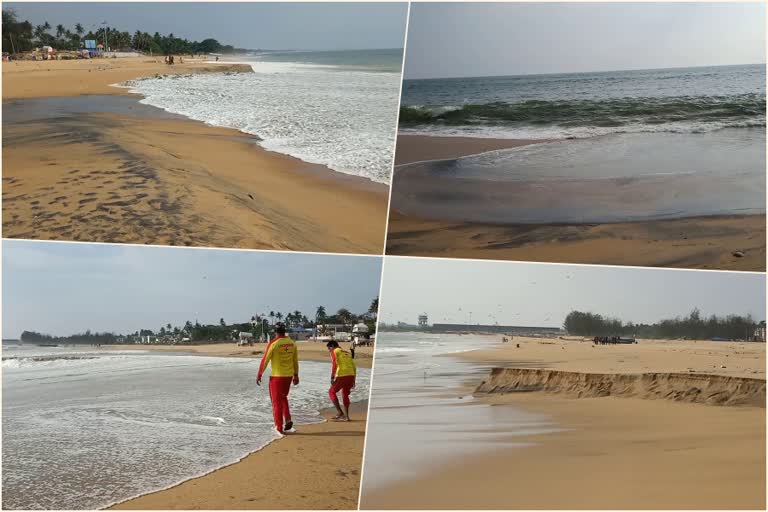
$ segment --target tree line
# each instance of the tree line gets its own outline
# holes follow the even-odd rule
[[[108,332],[99,333],[88,331],[68,336],[57,336],[31,331],[22,332],[20,340],[26,343],[89,344],[106,344],[135,343],[143,337],[150,336],[170,341],[187,338],[194,343],[231,341],[237,339],[240,332],[249,332],[258,339],[261,335],[272,336],[275,324],[282,322],[289,328],[296,329],[314,328],[316,324],[337,324],[351,326],[358,322],[364,322],[372,334],[375,330],[378,307],[378,297],[371,302],[368,310],[364,313],[356,315],[346,308],[341,308],[334,314],[328,314],[324,305],[316,308],[314,320],[297,310],[286,314],[279,311],[271,311],[267,314],[252,316],[249,322],[228,323],[221,317],[218,323],[205,325],[198,322],[186,321],[182,326],[173,326],[169,323],[155,330],[149,329],[142,329],[126,334],[119,334]]]
[[[48,46],[58,50],[77,50],[84,47],[84,40],[94,40],[105,48],[132,50],[156,55],[179,54],[231,53],[249,51],[220,43],[216,39],[208,38],[201,41],[193,41],[177,37],[172,33],[164,36],[157,32],[153,34],[137,30],[132,34],[107,25],[86,31],[80,22],[69,28],[59,24],[54,27],[47,21],[41,24],[34,25],[28,21],[20,21],[13,9],[2,9],[2,52],[14,53],[29,51],[37,47]]]
[[[590,312],[572,311],[565,317],[564,328],[570,334],[582,336],[623,336],[643,338],[680,339],[710,339],[714,338],[735,339],[750,339],[758,326],[765,327],[765,321],[757,322],[749,315],[744,316],[736,315],[719,316],[715,315],[704,317],[698,309],[694,309],[687,316],[665,319],[653,324],[634,323],[630,322],[626,323],[618,319],[606,317]]]

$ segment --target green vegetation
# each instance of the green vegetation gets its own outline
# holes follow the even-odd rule
[[[749,316],[730,315],[722,317],[714,315],[707,318],[702,317],[699,309],[694,309],[688,316],[662,320],[653,324],[644,324],[624,323],[620,320],[588,312],[573,311],[568,314],[564,322],[564,329],[572,335],[587,336],[629,336],[641,338],[678,339],[710,339],[714,338],[737,339],[750,339],[758,326],[765,327],[765,321],[758,323]]]
[[[77,50],[84,47],[84,40],[96,40],[98,43],[114,50],[133,50],[157,55],[176,54],[231,53],[247,50],[237,49],[230,45],[223,45],[213,38],[209,38],[202,41],[191,41],[174,36],[174,34],[162,35],[156,32],[152,34],[138,30],[132,33],[107,26],[100,26],[86,31],[82,24],[77,23],[72,31],[59,23],[54,29],[47,21],[40,25],[33,26],[29,21],[20,21],[12,9],[2,9],[2,51],[10,53],[29,51],[37,47],[50,46],[58,50]]]
[[[223,343],[237,340],[240,332],[249,332],[257,339],[263,334],[271,336],[276,322],[284,322],[287,328],[295,331],[314,328],[315,322],[299,311],[286,313],[270,311],[267,315],[255,315],[247,322],[228,324],[223,317],[215,324],[203,325],[197,322],[188,321],[182,326],[173,326],[169,323],[156,330],[144,329],[129,334],[101,333],[88,331],[68,336],[57,336],[31,331],[24,331],[19,339],[26,343],[87,344],[136,344],[150,337],[153,343],[173,344],[181,342],[196,343]],[[371,303],[368,311],[359,315],[355,315],[345,308],[340,308],[335,315],[327,315],[325,308],[320,305],[316,311],[317,324],[342,324],[350,327],[359,322],[364,322],[369,328],[370,333],[375,332],[378,303],[378,298]]]

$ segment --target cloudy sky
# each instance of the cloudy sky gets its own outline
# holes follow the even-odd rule
[[[66,335],[86,330],[125,333],[143,328],[158,329],[167,323],[180,326],[187,320],[216,324],[222,316],[227,322],[248,321],[253,314],[275,311],[288,312],[298,310],[311,317],[318,306],[323,305],[330,314],[345,306],[355,313],[364,313],[379,292],[381,260],[377,257],[324,255],[111,245],[13,241],[2,241],[3,298],[3,338],[17,338],[23,330]]]
[[[412,5],[407,44],[406,78],[489,76],[656,68],[759,63],[765,62],[765,5],[760,3],[597,3],[466,3],[462,4],[416,3]]]
[[[418,313],[427,312],[431,322],[467,323],[472,312],[472,323],[561,327],[565,316],[572,310],[588,311],[635,322],[651,322],[688,313],[697,306],[704,315],[751,314],[757,320],[765,320],[766,300],[765,275],[756,273],[703,271],[551,264],[386,257],[380,309],[380,320],[390,323],[401,321],[416,323]]]
[[[78,21],[88,30],[97,28],[101,22],[107,21],[110,26],[132,33],[136,31],[168,33],[192,40],[215,38],[222,43],[244,48],[323,50],[384,48],[403,48],[407,9],[406,3],[385,4],[381,3],[218,3],[131,3],[117,2],[79,3],[67,2],[45,3],[27,3],[5,2],[2,8],[15,10],[20,19],[27,19],[35,25],[48,21],[53,27],[61,23],[72,30]]]

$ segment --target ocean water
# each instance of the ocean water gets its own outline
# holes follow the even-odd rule
[[[376,182],[389,184],[395,135],[402,60],[402,49],[324,52],[279,52],[238,57],[235,61],[250,64],[255,73],[221,74],[203,74],[164,78],[148,78],[127,83],[131,90],[144,96],[141,102],[212,125],[232,128],[260,137],[263,148],[296,157],[307,162],[325,165],[336,171],[366,178]]]
[[[492,407],[479,402],[466,392],[465,384],[479,383],[490,368],[466,362],[450,356],[464,351],[489,347],[498,341],[479,336],[418,333],[380,333],[377,341],[374,378],[372,386],[362,485],[362,501],[364,505],[366,491],[379,488],[419,476],[422,472],[436,469],[445,463],[459,464],[462,455],[493,451],[503,444],[507,446],[527,446],[529,441],[515,441],[517,437],[561,430],[548,417],[512,407]]]
[[[704,133],[726,128],[765,128],[766,86],[765,67],[761,65],[745,65],[630,71],[468,78],[405,80],[403,86],[400,126],[402,131],[430,134],[529,139],[557,139],[623,133]]]
[[[255,360],[134,351],[109,351],[83,347],[32,347],[3,345],[3,509],[94,509],[169,486],[233,462],[275,440],[268,389],[254,385],[259,362]],[[322,421],[318,411],[330,405],[327,395],[329,365],[322,363],[302,362],[300,386],[291,388],[290,401],[296,424]],[[362,370],[352,399],[367,399],[369,370]]]
[[[765,71],[763,66],[727,66],[715,67],[552,75],[422,80],[405,80],[400,119],[400,133],[536,140],[536,144],[440,161],[416,162],[398,166],[391,205],[401,213],[433,219],[506,224],[562,223],[567,224],[625,222],[735,214],[762,214],[765,210]]]

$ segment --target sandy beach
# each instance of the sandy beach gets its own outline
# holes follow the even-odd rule
[[[123,351],[127,350],[179,352],[193,353],[199,355],[226,357],[261,358],[266,344],[257,344],[253,346],[237,346],[233,343],[210,344],[186,346],[174,345],[108,345],[102,346],[102,350],[110,350]],[[311,361],[330,362],[330,357],[324,342],[310,342],[298,342],[300,360]],[[355,362],[358,367],[365,368],[371,368],[372,364],[374,347],[363,347],[356,348],[355,355]],[[348,349],[348,344],[342,343],[342,348]]]
[[[702,508],[761,509],[765,507],[765,344],[726,342],[663,340],[641,340],[635,345],[593,346],[578,339],[558,339],[515,337],[511,342],[494,347],[451,355],[481,367],[495,366],[544,373],[552,369],[583,374],[574,380],[585,384],[584,372],[609,376],[630,376],[650,372],[678,372],[699,378],[730,379],[749,378],[763,389],[761,406],[715,405],[662,399],[616,396],[593,396],[574,389],[557,392],[477,393],[477,399],[492,409],[518,410],[545,415],[562,429],[558,432],[518,436],[490,425],[494,448],[478,448],[476,454],[444,463],[421,476],[364,492],[361,507],[367,509],[545,509],[552,508],[589,509]],[[484,381],[466,382],[469,390]],[[445,393],[460,394],[468,389],[458,388]]]
[[[4,107],[3,180],[4,236],[37,239],[364,253],[381,253],[386,216],[387,186],[259,148],[257,138],[234,130],[212,127],[142,105],[126,106],[128,90],[109,85],[154,74],[245,71],[241,65],[190,63],[168,67],[159,59],[131,58],[96,61],[11,62],[3,64]],[[23,113],[61,111],[59,116]]]
[[[397,210],[398,203],[411,204],[415,193],[429,187],[420,176],[399,176],[396,168],[393,181],[392,209],[389,218],[387,253],[398,255],[596,264],[604,264],[755,271],[765,271],[765,215],[726,215],[660,220],[595,224],[584,223],[562,224],[517,224],[465,222],[422,218]],[[507,147],[495,139],[469,139],[462,137],[426,137],[402,135],[398,137],[397,164],[443,158],[454,158],[479,152],[518,146],[539,141],[509,140]],[[557,197],[546,198],[557,205]],[[579,195],[588,193],[581,189]]]
[[[358,498],[367,413],[367,402],[359,402],[351,405],[352,422],[327,421],[319,424],[298,426],[299,432],[271,443],[263,449],[248,456],[239,462],[222,468],[202,477],[186,481],[169,489],[153,493],[118,504],[112,509],[149,510],[195,510],[304,509],[311,510],[356,509]],[[280,476],[280,486],[272,484],[276,475]],[[331,415],[327,411],[322,414],[327,420]]]

